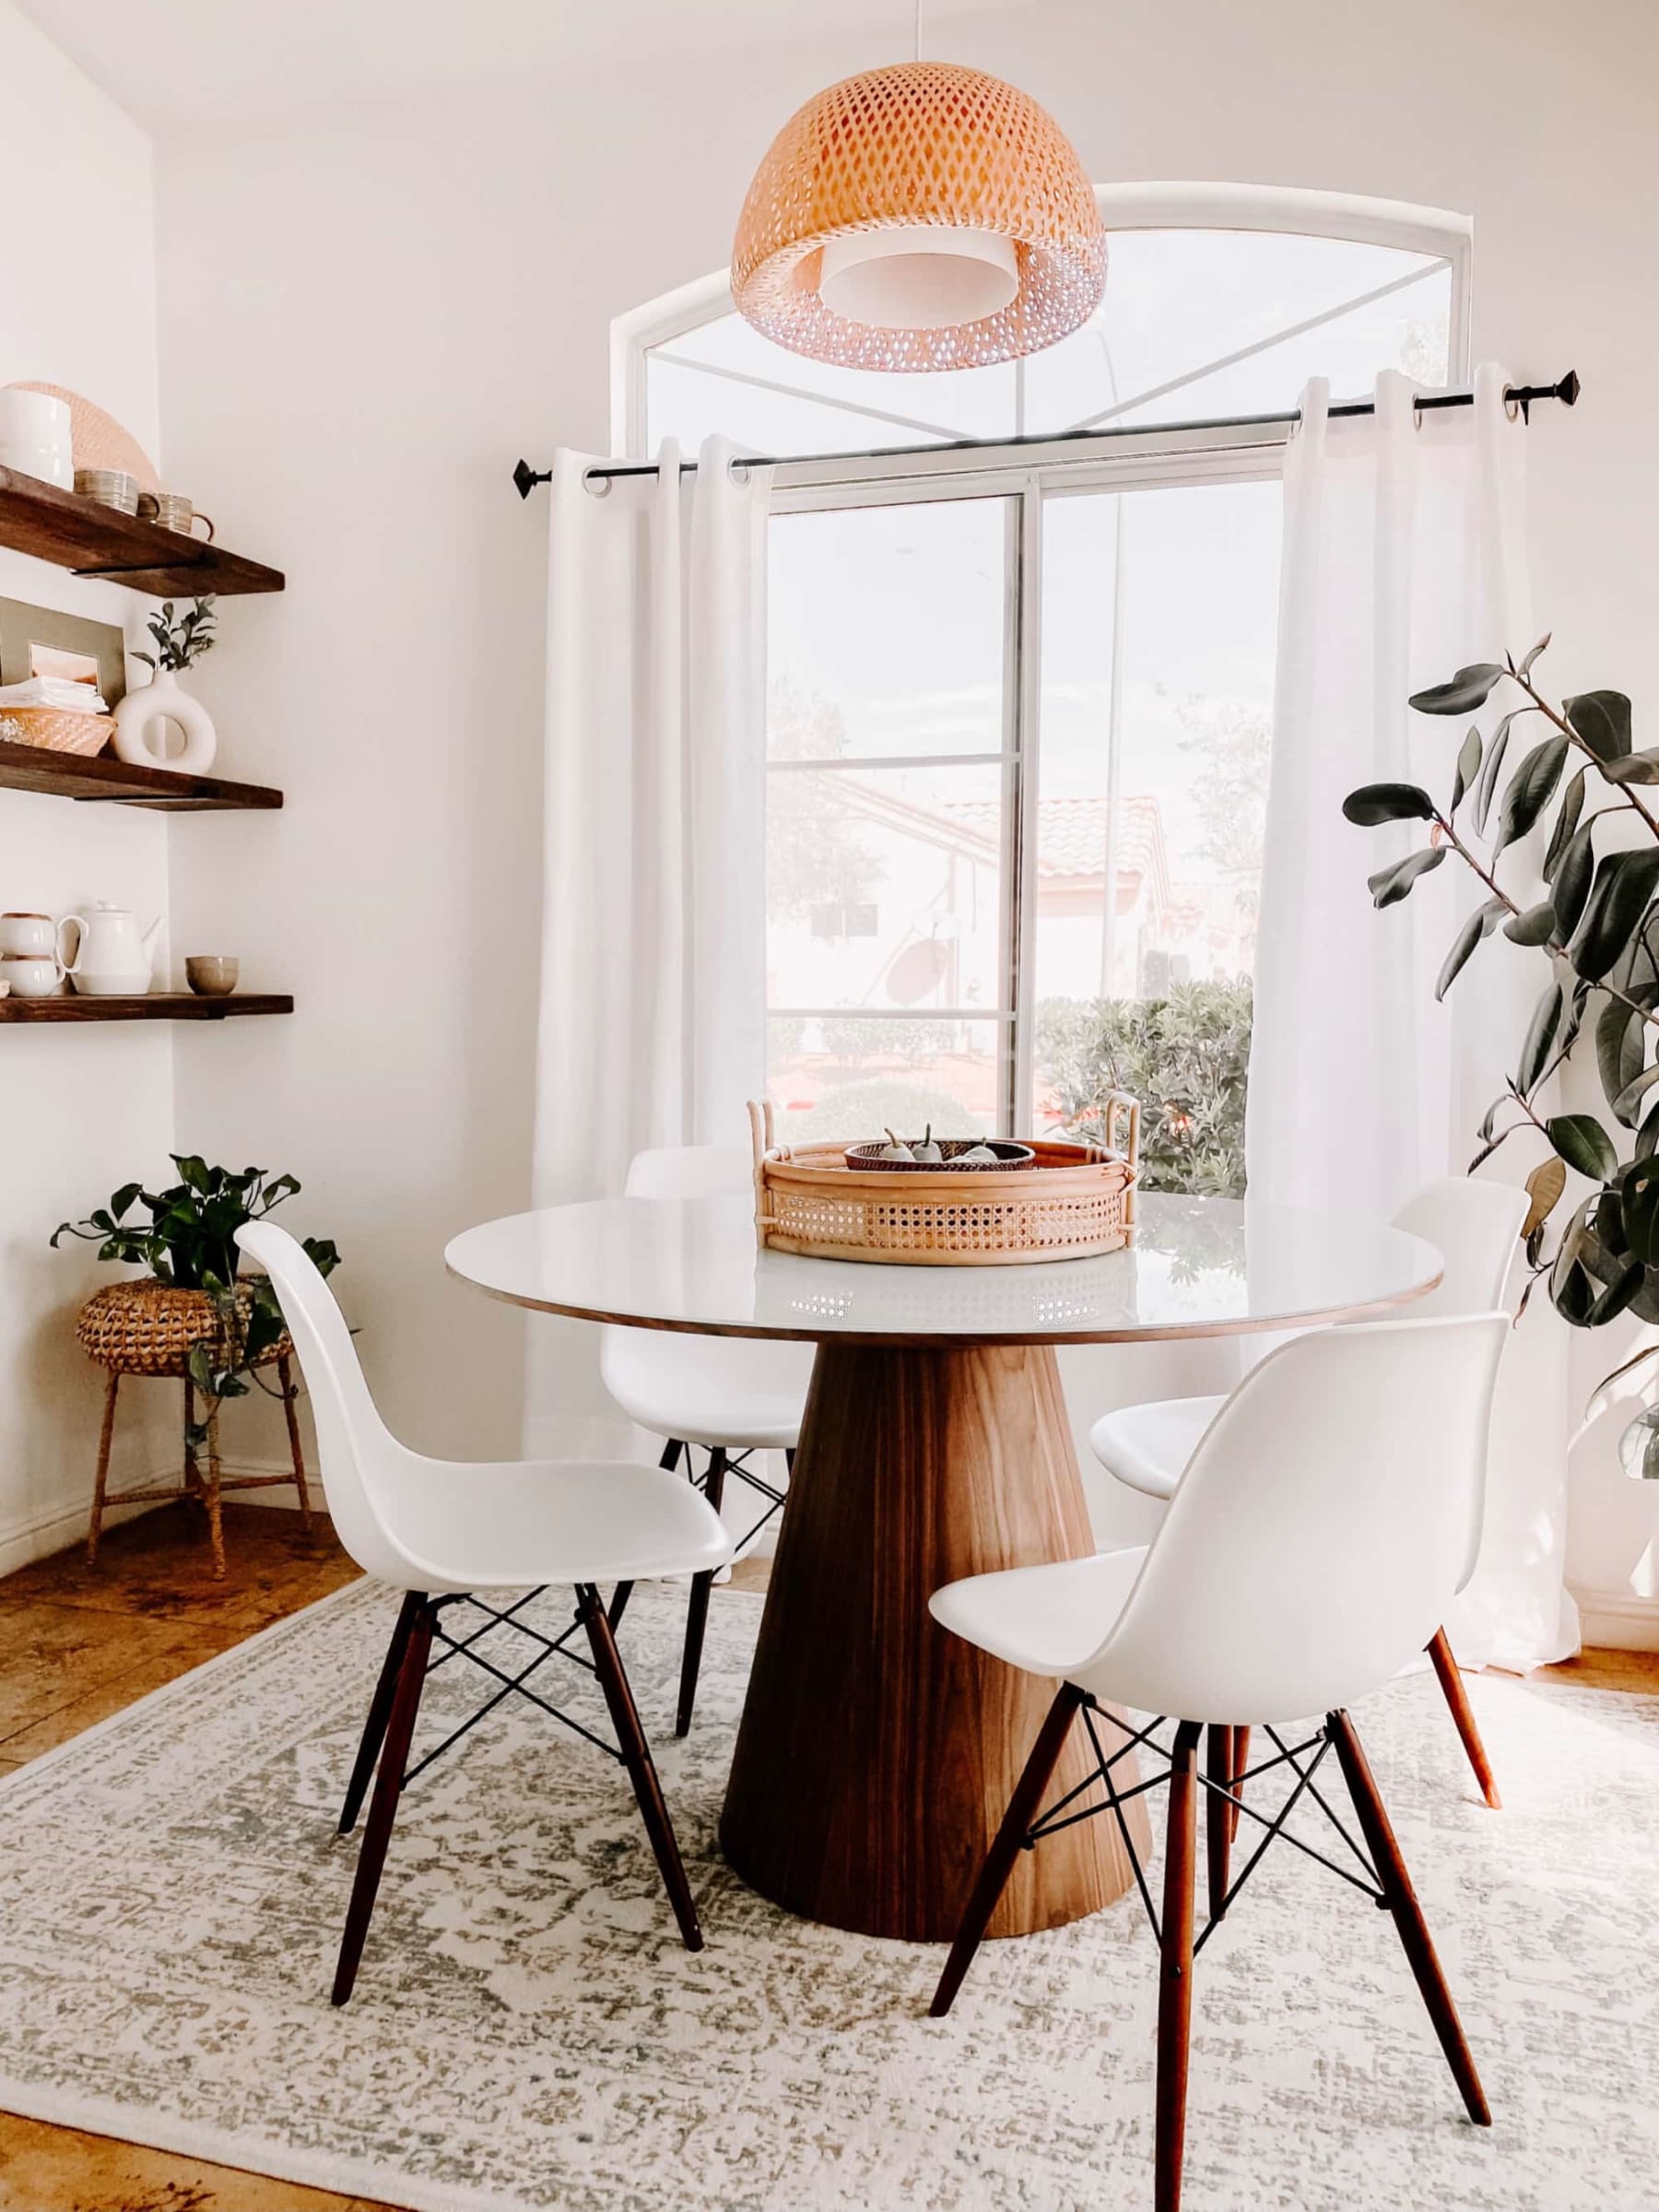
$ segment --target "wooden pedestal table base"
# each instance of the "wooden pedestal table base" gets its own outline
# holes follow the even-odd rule
[[[968,1574],[1090,1554],[1093,1545],[1053,1349],[876,1347],[819,1344],[723,1818],[722,1846],[735,1871],[766,1897],[799,1915],[861,1933],[931,1942],[952,1938],[977,1872],[1053,1696],[1053,1686],[993,1660],[935,1625],[926,1600],[939,1585]],[[1102,1908],[1134,1878],[1113,1821],[1105,1814],[1051,1835],[1016,1865],[988,1933],[1009,1936],[1061,1924]],[[1088,1771],[1087,1740],[1079,1731],[1060,1757],[1047,1803],[1080,1783]],[[1142,1800],[1130,1808],[1138,1850],[1147,1845]],[[1129,1758],[1113,1770],[1123,1787],[1135,1781]]]

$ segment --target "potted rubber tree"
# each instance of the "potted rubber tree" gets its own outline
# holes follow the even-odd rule
[[[1417,784],[1382,782],[1350,793],[1342,811],[1360,827],[1421,821],[1427,841],[1368,878],[1375,906],[1385,909],[1406,899],[1418,879],[1452,860],[1469,873],[1480,896],[1453,934],[1435,993],[1441,998],[1495,931],[1537,955],[1540,987],[1502,1090],[1483,1116],[1471,1172],[1523,1128],[1536,1131],[1550,1149],[1525,1180],[1531,1203],[1523,1231],[1529,1274],[1522,1307],[1539,1283],[1570,1325],[1594,1331],[1624,1314],[1659,1324],[1659,750],[1636,748],[1630,699],[1603,689],[1551,701],[1533,680],[1547,635],[1519,660],[1472,665],[1409,700],[1418,712],[1463,721],[1494,705],[1498,719],[1462,731],[1443,803]],[[1586,1037],[1592,1041],[1606,1111],[1549,1112],[1547,1088]],[[1630,1473],[1659,1480],[1659,1406],[1645,1408],[1625,1430],[1620,1453]],[[1529,886],[1500,864],[1536,829],[1544,835],[1543,898],[1528,861]],[[1659,1341],[1644,1347],[1605,1378],[1601,1389],[1659,1355]],[[1566,1202],[1570,1169],[1591,1186]]]

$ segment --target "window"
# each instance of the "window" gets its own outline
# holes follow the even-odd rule
[[[804,458],[778,471],[771,552],[767,889],[770,1089],[785,1135],[865,1134],[888,1124],[947,1133],[1090,1127],[1093,1100],[1115,1078],[1147,1100],[1154,1181],[1216,1190],[1241,1186],[1243,1088],[1273,688],[1283,427],[1212,420],[1287,412],[1311,374],[1354,396],[1390,365],[1430,385],[1466,374],[1467,225],[1432,211],[1214,187],[1147,187],[1100,195],[1112,242],[1106,300],[1088,327],[1030,361],[953,374],[878,377],[796,359],[743,324],[716,280],[619,325],[617,385],[630,452],[722,431],[757,452]]]

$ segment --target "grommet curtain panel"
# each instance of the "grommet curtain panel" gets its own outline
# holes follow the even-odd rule
[[[711,438],[689,473],[672,441],[662,446],[654,476],[613,481],[600,497],[583,480],[595,457],[564,450],[556,454],[550,488],[543,920],[532,1204],[545,1206],[620,1192],[632,1153],[646,1147],[747,1143],[745,1103],[764,1083],[765,589],[770,470],[732,467],[735,448]],[[596,1332],[544,1324],[531,1330],[524,1432],[530,1449],[597,1449],[627,1442],[629,1428],[599,1389]]]
[[[1383,780],[1419,782],[1443,802],[1465,723],[1414,714],[1407,698],[1469,663],[1518,654],[1534,641],[1524,542],[1524,428],[1505,410],[1503,370],[1488,364],[1477,372],[1473,407],[1418,414],[1409,381],[1391,371],[1377,379],[1374,416],[1331,420],[1324,380],[1309,384],[1287,457],[1274,747],[1265,842],[1247,1129],[1249,1192],[1275,1203],[1389,1215],[1421,1183],[1468,1166],[1483,1112],[1504,1086],[1538,987],[1537,957],[1501,944],[1472,961],[1439,1005],[1434,982],[1458,923],[1485,893],[1455,858],[1421,880],[1405,903],[1377,912],[1365,878],[1424,840],[1424,825],[1362,831],[1342,818],[1342,799],[1359,784]],[[1566,1328],[1539,1298],[1506,1349],[1493,1432],[1485,1543],[1479,1569],[1449,1628],[1465,1662],[1529,1666],[1577,1649],[1577,1616],[1563,1585],[1568,1424]],[[1516,1144],[1481,1171],[1518,1177],[1534,1162]],[[1505,858],[1523,902],[1535,856],[1523,848]]]

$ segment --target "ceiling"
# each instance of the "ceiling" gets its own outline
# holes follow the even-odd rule
[[[129,113],[154,132],[182,124],[251,117],[467,84],[602,69],[621,64],[850,30],[871,30],[872,61],[904,58],[912,37],[912,0],[17,0],[20,9]],[[927,0],[927,24],[984,7],[987,0]]]

